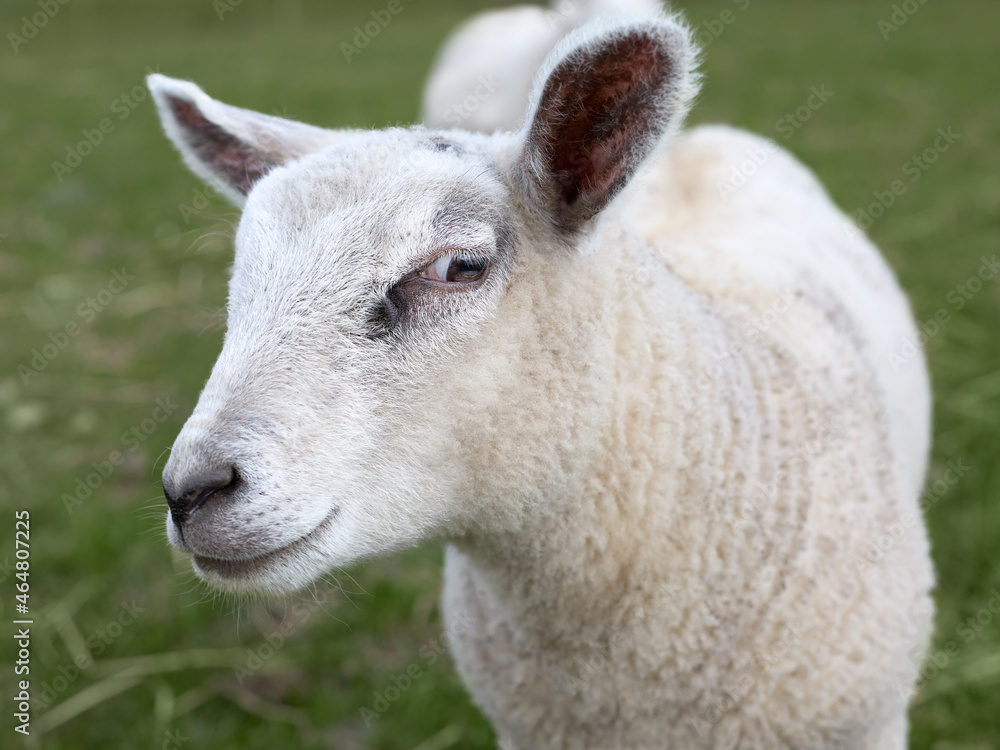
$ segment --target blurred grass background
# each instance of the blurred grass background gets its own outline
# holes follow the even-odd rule
[[[339,48],[382,2],[70,1],[15,52],[9,33],[22,34],[23,18],[39,12],[38,3],[6,0],[0,10],[0,182],[0,502],[4,510],[0,614],[13,619],[13,508],[32,512],[33,687],[57,691],[51,712],[36,715],[31,746],[50,748],[118,747],[319,748],[491,748],[492,731],[470,702],[446,657],[429,662],[442,629],[437,610],[441,550],[431,546],[347,571],[298,602],[240,605],[206,596],[164,544],[159,479],[165,453],[194,404],[219,348],[235,210],[206,194],[167,142],[141,85],[147,68],[198,81],[211,95],[234,104],[329,126],[375,127],[416,121],[423,81],[440,43],[457,22],[490,3],[453,0],[414,0],[348,65]],[[989,281],[958,310],[952,294],[1000,247],[1000,98],[996,97],[998,4],[987,0],[930,0],[898,26],[890,2],[678,2],[706,42],[704,91],[691,121],[728,121],[776,139],[815,169],[841,207],[852,213],[900,178],[908,188],[869,230],[899,273],[921,321],[947,309],[950,321],[927,342],[936,392],[936,439],[930,480],[943,478],[949,460],[970,468],[936,497],[928,513],[939,576],[936,652],[946,655],[914,701],[911,748],[943,750],[1000,748],[1000,618],[988,606],[1000,584],[1000,471],[1000,346],[1000,278]],[[107,116],[114,128],[72,172],[58,179],[52,165]],[[915,183],[903,173],[908,159],[932,146],[939,127],[961,136]],[[64,501],[116,449],[126,460],[69,514]],[[805,103],[812,87],[824,84],[834,95],[787,138],[777,121]],[[18,374],[68,321],[81,328],[36,376]],[[135,279],[104,306],[100,293],[122,267]],[[12,639],[5,638],[0,689],[13,696]],[[387,692],[411,664],[422,670],[407,690]],[[0,744],[10,747],[12,704],[5,699]],[[158,397],[178,406],[161,424],[151,420]],[[77,309],[92,296],[103,310],[91,321]],[[394,698],[382,712],[374,693]]]

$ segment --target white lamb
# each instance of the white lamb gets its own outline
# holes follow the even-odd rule
[[[696,88],[689,31],[674,19],[648,17],[586,26],[561,43],[546,62],[523,130],[491,136],[413,128],[372,132],[324,130],[220,104],[192,84],[155,75],[148,79],[168,132],[189,165],[242,205],[223,351],[163,473],[170,538],[208,582],[232,592],[295,590],[330,569],[434,538],[447,542],[443,608],[460,674],[508,749],[904,748],[906,707],[929,634],[933,575],[917,501],[929,446],[929,389],[922,360],[893,371],[885,354],[916,333],[906,300],[875,247],[854,232],[807,169],[750,135],[717,126],[679,135],[657,161],[657,148],[678,128]],[[755,148],[770,154],[748,185],[724,197],[718,188]],[[877,563],[863,557],[870,545],[894,526],[904,528]]]

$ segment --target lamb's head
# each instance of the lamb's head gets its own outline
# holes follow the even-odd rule
[[[177,439],[163,475],[171,543],[193,554],[197,573],[215,585],[231,591],[295,589],[331,568],[433,537],[456,537],[518,527],[536,506],[571,484],[602,414],[599,387],[582,383],[579,369],[597,340],[588,311],[593,301],[573,288],[598,215],[681,116],[691,94],[692,50],[686,30],[670,20],[649,20],[581,30],[554,53],[538,86],[524,131],[491,136],[412,129],[329,131],[222,105],[191,84],[153,75],[149,82],[168,132],[189,165],[243,206],[230,285],[229,322],[223,349],[195,410]]]

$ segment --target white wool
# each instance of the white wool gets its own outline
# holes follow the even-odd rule
[[[163,474],[171,496],[206,464],[233,464],[241,479],[180,524],[167,522],[172,543],[193,553],[201,576],[230,591],[295,589],[331,568],[434,538],[447,542],[443,609],[458,670],[508,750],[702,748],[905,748],[907,702],[929,636],[933,577],[918,501],[929,445],[930,393],[921,357],[894,370],[886,355],[916,331],[906,299],[876,248],[851,226],[806,167],[763,139],[719,125],[675,134],[695,91],[694,52],[687,30],[675,20],[649,15],[642,20],[598,22],[576,31],[543,63],[523,131],[490,135],[413,129],[368,133],[317,131],[219,104],[192,85],[157,76],[149,80],[170,135],[193,168],[245,203],[231,285],[230,326],[220,358]],[[642,163],[629,186],[606,206],[589,192],[579,201],[546,171],[563,156],[557,128],[573,115],[541,88],[613,42],[634,41],[638,28],[668,51],[673,70],[643,102],[641,125],[594,156]],[[484,282],[463,291],[418,291],[387,335],[373,335],[365,323],[406,279],[456,249],[491,260]],[[236,139],[214,142],[187,113],[191,105]],[[727,189],[734,169],[763,152],[758,171],[739,189]],[[880,560],[869,559],[871,545],[898,527]],[[497,121],[476,121],[486,132],[510,123]],[[601,83],[601,69],[577,68]],[[246,181],[231,166],[246,162]]]
[[[564,356],[588,377],[587,389],[567,399],[557,394],[581,383],[558,382],[535,398],[565,404],[567,419],[580,420],[580,405],[606,399],[616,425],[580,457],[578,437],[559,458],[587,463],[587,475],[522,530],[452,546],[446,559],[445,612],[453,628],[471,612],[481,626],[454,639],[459,670],[479,703],[516,748],[906,748],[906,705],[931,628],[933,575],[918,501],[929,446],[930,395],[922,360],[893,371],[885,355],[916,334],[906,300],[878,252],[834,206],[810,173],[785,152],[775,152],[748,186],[725,198],[717,189],[763,140],[728,127],[699,127],[674,139],[666,156],[620,199],[620,216],[606,218],[567,305],[603,304],[599,339]],[[905,531],[877,563],[867,557],[875,541],[893,537],[895,527]],[[553,284],[521,306],[543,305],[558,320]],[[632,218],[646,242],[627,228]],[[598,289],[618,290],[610,302]]]

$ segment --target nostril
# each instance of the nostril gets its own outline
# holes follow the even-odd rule
[[[235,485],[237,480],[235,466],[214,467],[200,471],[184,478],[179,483],[164,483],[164,492],[174,523],[181,526],[207,501],[214,495]]]

